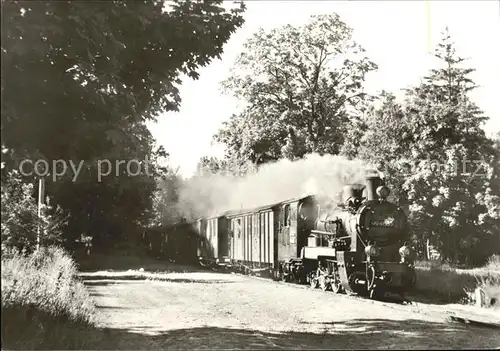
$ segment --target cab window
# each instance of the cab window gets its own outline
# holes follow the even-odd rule
[[[289,205],[285,205],[284,210],[284,220],[283,225],[286,226],[290,226],[291,219],[290,216],[290,205],[288,204]]]

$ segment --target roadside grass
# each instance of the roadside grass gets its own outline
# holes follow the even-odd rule
[[[434,261],[425,261],[417,262],[416,266],[417,270],[417,282],[416,289],[418,293],[429,296],[438,297],[441,301],[449,303],[457,302],[468,303],[474,303],[474,291],[477,287],[481,287],[485,292],[488,297],[496,299],[496,303],[491,307],[496,308],[500,308],[500,256],[492,256],[484,267],[469,269],[462,269],[454,268],[449,265]]]
[[[96,324],[94,303],[83,284],[77,277],[77,268],[73,260],[63,249],[57,247],[42,248],[31,255],[24,255],[17,251],[13,250],[2,252],[1,286],[2,294],[2,349],[82,349],[90,342],[89,333],[95,329]]]

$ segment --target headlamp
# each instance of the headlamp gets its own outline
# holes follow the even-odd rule
[[[379,255],[380,253],[380,249],[374,245],[370,245],[365,248],[365,252],[367,256],[372,256],[374,257]]]
[[[379,198],[383,200],[387,199],[390,194],[390,190],[388,187],[384,186],[379,186],[376,190],[376,192]]]

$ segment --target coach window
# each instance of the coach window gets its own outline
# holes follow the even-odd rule
[[[236,225],[237,237],[240,238],[241,236],[241,219],[237,219],[236,221]]]

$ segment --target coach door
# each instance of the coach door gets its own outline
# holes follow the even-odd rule
[[[288,259],[292,257],[297,257],[297,202],[282,205],[280,216],[280,227],[278,239],[279,250],[278,253],[278,259]]]
[[[233,234],[234,242],[233,249],[234,255],[234,259],[238,260],[243,261],[244,257],[243,256],[243,239],[242,235],[243,229],[242,217],[238,218],[235,218],[231,221],[233,221],[234,230]]]
[[[274,225],[274,214],[273,210],[267,210],[259,213],[260,218],[259,221],[260,229],[259,227],[260,245],[260,263],[264,265],[269,265],[272,267],[275,260],[274,253],[275,238]]]
[[[282,206],[280,213],[280,217],[279,226],[280,226],[279,233],[278,244],[279,246],[278,259],[288,259],[290,256],[290,226],[291,222],[290,213],[290,204],[286,204]]]

